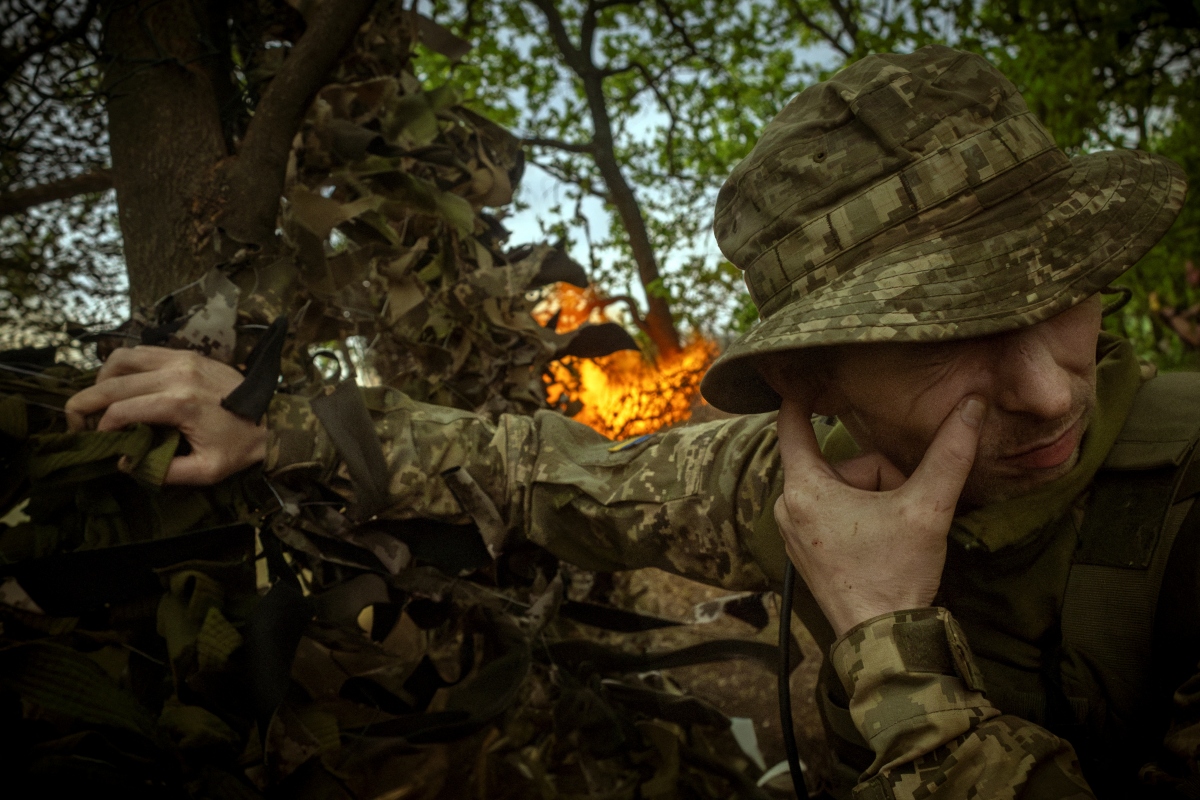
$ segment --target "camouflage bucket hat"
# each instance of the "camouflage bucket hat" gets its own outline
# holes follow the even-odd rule
[[[781,400],[759,375],[755,358],[767,353],[841,343],[946,340],[991,334],[1043,321],[1094,294],[1138,261],[1167,231],[1183,204],[1186,185],[1181,169],[1167,159],[1134,150],[1108,151],[1068,158],[1029,110],[1011,82],[980,56],[932,45],[909,55],[871,55],[798,95],[767,127],[751,154],[736,167],[718,195],[713,228],[721,250],[740,269],[761,316],[761,324],[727,349],[702,380],[702,395],[715,407],[740,414],[776,410]]]

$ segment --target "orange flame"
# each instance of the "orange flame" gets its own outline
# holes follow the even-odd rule
[[[552,363],[547,379],[547,394],[551,404],[563,408],[577,420],[613,439],[625,439],[648,434],[687,420],[699,398],[700,379],[719,352],[716,342],[695,336],[675,355],[651,364],[640,351],[621,351],[595,359],[567,357]],[[583,323],[604,321],[604,300],[592,287],[582,289],[566,284],[560,284],[534,314],[544,326],[558,313],[556,331],[569,332]]]
[[[604,314],[605,301],[593,286],[581,288],[571,284],[561,282],[554,285],[547,297],[534,308],[533,315],[538,322],[545,327],[557,313],[556,332],[563,333],[571,331],[588,322],[598,323],[608,321]]]

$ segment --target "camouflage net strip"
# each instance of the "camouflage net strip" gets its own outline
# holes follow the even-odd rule
[[[342,498],[303,473],[270,483],[254,470],[207,489],[161,486],[166,464],[181,446],[176,433],[143,427],[112,433],[65,431],[62,403],[95,377],[60,365],[45,351],[0,356],[0,740],[0,770],[48,795],[110,788],[127,797],[504,798],[765,797],[754,783],[761,772],[736,741],[725,715],[682,692],[655,662],[633,662],[610,648],[575,651],[557,617],[560,607],[595,614],[571,596],[571,578],[548,553],[523,544],[490,554],[477,527],[363,519]],[[312,397],[325,393],[330,372],[366,368],[362,379],[399,387],[416,398],[494,415],[547,408],[544,376],[552,362],[598,340],[628,348],[628,337],[554,332],[531,317],[536,287],[559,280],[586,284],[582,270],[548,246],[505,251],[502,225],[484,209],[508,204],[523,167],[520,147],[508,132],[461,106],[452,87],[423,88],[406,68],[417,25],[408,13],[384,6],[331,85],[320,92],[297,138],[280,223],[283,238],[275,252],[244,251],[99,342],[101,351],[134,342],[191,348],[240,367],[281,316],[291,330],[281,349],[282,390]],[[717,648],[690,657],[763,657],[763,652]],[[365,358],[348,360],[346,339],[358,336]]]

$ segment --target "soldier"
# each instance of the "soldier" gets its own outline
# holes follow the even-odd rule
[[[480,511],[461,506],[440,475],[459,466],[479,485],[506,528],[585,568],[607,570],[653,566],[734,589],[778,587],[790,558],[804,580],[795,608],[828,655],[817,697],[845,784],[837,793],[868,797],[1084,797],[1196,791],[1198,577],[1200,468],[1191,466],[1200,422],[1200,376],[1148,376],[1127,342],[1101,333],[1101,293],[1161,238],[1183,205],[1185,182],[1177,165],[1138,151],[1113,151],[1068,158],[1028,110],[1014,86],[982,58],[940,46],[907,55],[871,55],[799,95],[777,116],[719,194],[714,228],[723,252],[742,269],[763,322],[721,355],[702,387],[711,404],[746,416],[673,430],[620,446],[555,413],[488,421],[385,391],[372,412],[390,471],[388,514],[465,522]],[[99,427],[110,430],[137,421],[180,426],[193,449],[172,464],[169,481],[205,484],[263,460],[268,475],[307,467],[349,491],[344,442],[320,426],[304,397],[278,395],[262,427],[219,407],[242,378],[229,367],[184,353],[136,347],[118,351],[68,408],[78,416],[105,410]]]

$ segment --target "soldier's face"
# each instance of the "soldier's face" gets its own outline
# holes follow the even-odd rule
[[[1096,379],[1095,349],[1100,328],[1101,304],[1098,295],[1042,323],[1012,332],[954,342],[851,345],[839,347],[830,361],[829,379],[817,410],[838,415],[861,448],[880,452],[907,475],[916,468],[941,424],[966,394],[978,393],[989,402],[976,460],[962,496],[963,505],[976,506],[1019,496],[1068,472],[1078,459],[1080,441],[1094,410]]]

